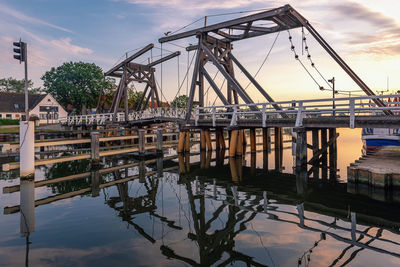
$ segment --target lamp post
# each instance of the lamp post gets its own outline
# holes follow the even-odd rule
[[[335,93],[336,93],[335,88],[335,79],[333,76],[333,78],[328,80],[328,82],[332,83],[333,100],[332,104],[333,108],[333,117],[335,117]]]

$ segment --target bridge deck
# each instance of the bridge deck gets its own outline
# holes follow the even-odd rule
[[[231,125],[231,119],[216,119],[214,124],[212,119],[198,119],[197,124],[193,121],[190,122],[191,125],[201,128],[208,128],[219,127],[230,128],[228,127],[236,128],[250,128],[273,127],[296,127],[296,118],[274,118],[270,119],[267,119],[263,125],[262,119],[238,119],[235,125]],[[394,115],[388,116],[384,116],[360,116],[355,118],[354,123],[354,128],[400,128],[400,116]],[[302,124],[303,127],[310,128],[349,128],[350,120],[350,116],[320,116],[322,117],[310,118],[304,118]]]

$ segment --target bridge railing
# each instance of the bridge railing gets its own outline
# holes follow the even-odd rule
[[[334,98],[303,100],[245,104],[205,107],[198,107],[194,109],[195,125],[198,125],[199,121],[204,120],[211,120],[214,128],[218,120],[230,120],[230,125],[233,126],[237,125],[238,120],[244,120],[248,119],[261,120],[264,128],[266,124],[269,119],[287,118],[296,119],[296,126],[302,126],[302,122],[304,118],[319,117],[349,117],[349,127],[354,129],[354,121],[357,116],[370,116],[383,115],[385,111],[390,111],[395,115],[400,115],[400,94],[394,95],[366,96],[359,97]],[[372,100],[379,99],[386,104],[386,107],[379,107]]]
[[[128,113],[128,121],[130,122],[143,120],[148,119],[160,119],[164,118],[185,119],[186,113],[185,109],[175,108],[152,108],[142,111],[137,111]],[[60,118],[60,123],[67,125],[103,125],[109,122],[113,122],[114,114],[112,113],[104,113],[100,114],[78,115],[69,116],[64,118]],[[115,122],[126,122],[125,116],[125,112],[120,112],[116,114]]]

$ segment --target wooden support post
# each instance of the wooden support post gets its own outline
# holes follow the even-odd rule
[[[139,163],[139,167],[138,165],[139,171],[139,183],[144,183],[146,182],[145,177],[146,179],[146,172],[145,161],[143,160],[142,159]],[[139,131],[140,133],[140,130]]]
[[[236,147],[236,156],[242,157],[243,153],[243,143],[244,131],[242,130],[238,130],[237,144]]]
[[[99,164],[99,156],[100,152],[99,143],[100,145],[99,138],[99,132],[91,132],[91,158],[92,164],[96,164],[95,165]]]
[[[327,158],[328,160],[327,154],[327,150],[326,150],[322,153],[321,158],[322,170],[322,174],[321,176],[323,180],[327,179],[327,173],[328,169],[327,166],[328,163]],[[327,129],[321,129],[321,147],[323,147],[328,142],[327,139]]]
[[[329,161],[330,175],[330,179],[336,180],[337,160],[337,141],[335,140],[329,147]],[[336,138],[336,128],[330,128],[329,131],[329,140],[333,139],[331,138]]]
[[[250,166],[250,172],[251,176],[255,176],[256,172],[256,155],[255,153],[251,153]]]
[[[268,171],[268,151],[263,151],[263,169],[267,171]]]
[[[185,159],[183,155],[181,154],[179,154],[178,157],[179,166],[179,170],[180,174],[184,174],[186,173],[185,164]]]
[[[220,140],[220,130],[217,129],[215,132],[215,150],[218,151],[221,149]]]
[[[185,133],[185,152],[190,152],[190,133],[191,132],[187,131]]]
[[[312,136],[313,156],[318,152],[319,148],[319,133],[318,129],[313,129],[312,132]],[[320,162],[317,160],[316,160],[313,165],[313,178],[317,179],[318,177],[319,179],[319,166]]]
[[[161,128],[157,128],[157,135],[156,133],[157,137],[156,152],[158,155],[162,155],[163,153],[163,129]]]
[[[206,149],[206,134],[204,130],[201,130],[200,135],[200,149],[201,151],[205,151]]]
[[[139,155],[144,155],[145,151],[145,130],[143,129],[139,129]]]
[[[275,133],[274,131],[275,137],[274,135],[275,140],[274,141],[275,159],[275,170],[276,170],[280,171],[282,168],[283,145],[282,138],[282,128],[278,127],[275,127]]]
[[[222,129],[220,135],[220,140],[221,150],[225,150],[226,148],[224,133],[224,132]]]
[[[185,139],[186,135],[185,132],[181,131],[179,134],[178,147],[178,153],[184,153],[184,149]]]
[[[268,151],[269,135],[269,128],[263,128],[262,131],[263,148],[263,151]]]
[[[201,169],[205,169],[206,163],[206,151],[201,151],[200,154],[200,167]]]
[[[296,130],[297,134],[296,143],[296,171],[300,171],[305,168],[306,173],[307,172],[307,168],[306,170],[307,164],[307,134],[306,129],[302,128],[297,128]]]
[[[210,131],[205,131],[206,142],[207,144],[207,149],[208,151],[212,151],[213,150],[212,147],[211,136]]]
[[[239,130],[233,130],[232,132],[231,130],[231,135],[229,147],[229,157],[235,157],[236,153],[236,149],[238,140],[238,134]]]
[[[255,128],[251,128],[250,131],[250,139],[251,149],[251,153],[256,153],[256,132]]]
[[[100,181],[100,176],[98,168],[97,170],[95,170],[91,171],[91,181],[92,197],[96,197],[99,196],[100,188],[99,189]]]

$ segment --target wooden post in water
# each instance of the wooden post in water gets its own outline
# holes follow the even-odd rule
[[[268,151],[269,134],[269,128],[264,128],[262,129],[263,151]]]
[[[328,174],[327,173],[328,170],[327,165],[328,163],[327,150],[326,150],[322,153],[321,157],[322,171],[322,176],[321,174],[322,179],[327,179]],[[327,145],[327,129],[323,129],[325,128],[321,129],[321,147],[323,147],[326,143]]]
[[[236,153],[236,149],[238,140],[238,131],[240,130],[232,130],[231,133],[229,148],[229,157],[235,157]]]
[[[226,148],[224,133],[224,130],[221,130],[220,134],[219,138],[220,136],[220,140],[221,150],[225,150]]]
[[[98,168],[97,170],[95,170],[91,171],[91,181],[92,197],[96,197],[99,196],[100,188],[99,189],[100,181],[100,176]]]
[[[206,138],[205,134],[206,135],[204,130],[201,130],[200,135],[200,149],[201,151],[205,151],[206,149]]]
[[[145,151],[145,130],[143,129],[139,129],[139,155],[144,155]]]
[[[337,163],[337,141],[335,140],[329,147],[329,161],[330,175],[330,179],[336,179]],[[336,137],[336,128],[329,128],[329,140]]]
[[[209,130],[207,131],[205,131],[205,135],[206,139],[207,149],[208,151],[212,151],[213,150],[212,148],[211,135]]]
[[[91,132],[91,158],[92,164],[97,165],[99,164],[99,155],[100,151],[99,144],[100,144],[99,139],[99,132]]]
[[[190,131],[186,131],[185,134],[185,152],[190,152]]]
[[[178,153],[181,154],[179,153],[184,153],[184,149],[185,139],[186,135],[185,132],[181,131],[179,133],[178,148]]]
[[[157,128],[156,135],[157,137],[156,152],[158,155],[162,155],[163,153],[163,129],[161,128]]]
[[[215,150],[218,151],[221,149],[220,138],[220,134],[221,134],[219,129],[216,129],[215,132]]]
[[[319,133],[318,129],[312,129],[312,143],[313,149],[312,147],[313,152],[313,156],[315,156],[319,149]],[[319,162],[320,161],[316,160],[313,165],[313,178],[318,179],[319,177]]]
[[[256,130],[255,128],[251,128],[250,131],[250,141],[251,149],[251,153],[256,153]]]
[[[275,127],[274,138],[275,138],[274,142],[275,158],[275,169],[279,171],[281,170],[282,166],[282,152],[283,148],[282,133],[282,128],[278,127]]]
[[[302,128],[296,128],[297,135],[296,142],[296,171],[300,171],[305,168],[307,172],[306,166],[307,168],[307,134],[306,129]]]
[[[238,130],[237,144],[236,147],[236,156],[242,157],[243,153],[243,147],[244,131],[242,130]]]

